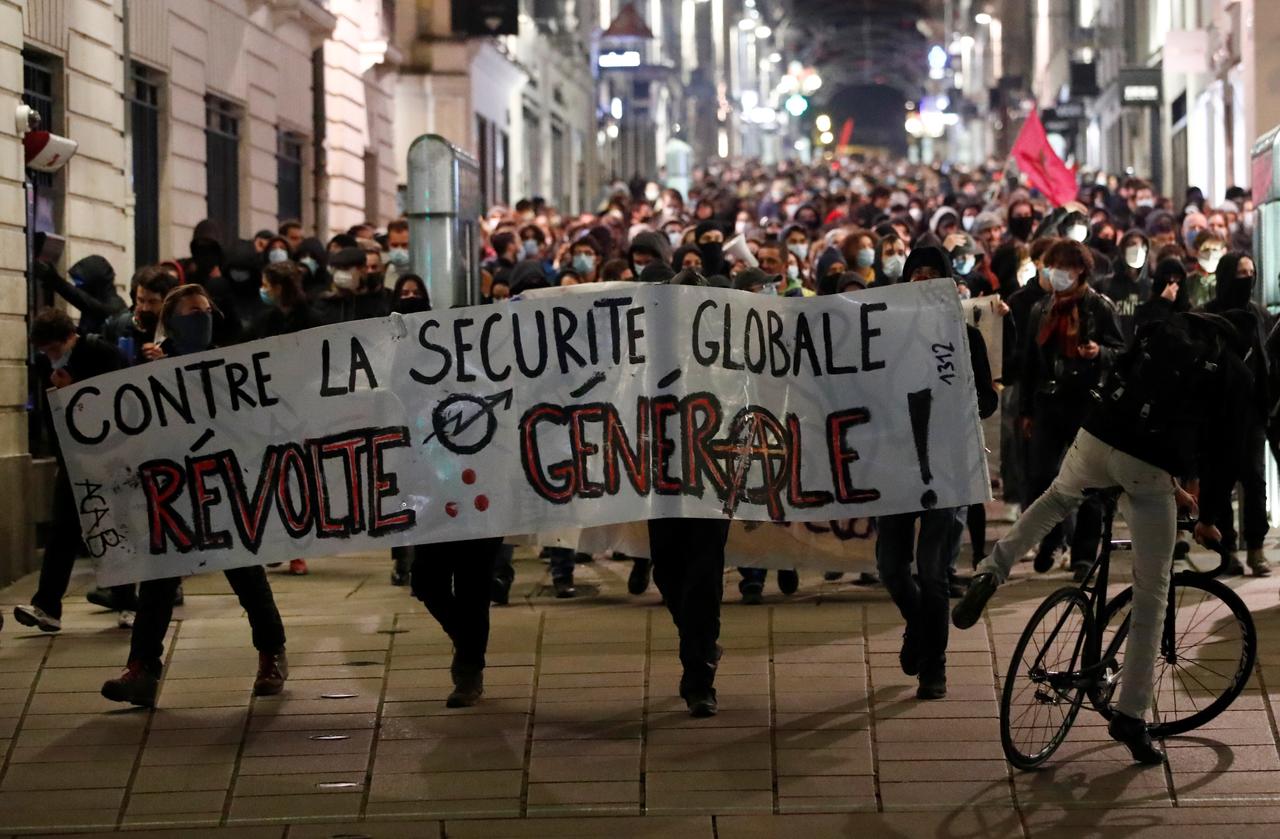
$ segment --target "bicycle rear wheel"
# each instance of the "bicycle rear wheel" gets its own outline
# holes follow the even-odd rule
[[[1174,625],[1164,627],[1155,665],[1150,730],[1153,737],[1170,736],[1187,732],[1212,720],[1235,700],[1248,682],[1257,656],[1256,630],[1248,607],[1234,591],[1220,581],[1184,572],[1174,576],[1169,595]],[[1132,587],[1120,592],[1107,606],[1103,631],[1107,653],[1114,655],[1120,665],[1119,684],[1124,680],[1123,658],[1133,594]],[[1108,719],[1113,715],[1116,692],[1097,708]]]
[[[1056,590],[1040,606],[1027,624],[1014,651],[1003,686],[1000,713],[1002,747],[1009,762],[1019,769],[1032,769],[1047,760],[1064,740],[1080,709],[1084,691],[1071,685],[1079,679],[1073,678],[1083,668],[1094,630],[1094,623],[1088,601],[1079,589],[1071,587]]]

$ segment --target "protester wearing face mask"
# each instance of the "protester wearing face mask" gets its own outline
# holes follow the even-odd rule
[[[134,365],[161,357],[159,347],[154,341],[163,299],[179,282],[168,270],[157,265],[141,267],[135,274],[132,281],[134,305],[132,309],[120,313],[107,322],[102,333],[102,338],[118,348],[127,365]]]
[[[861,276],[865,285],[870,286],[876,279],[875,266],[877,250],[877,237],[868,230],[855,230],[844,238],[841,242],[840,248],[843,260],[848,270]]]
[[[1182,222],[1180,241],[1186,251],[1189,260],[1194,261],[1200,247],[1195,243],[1200,234],[1208,229],[1208,222],[1206,217],[1200,212],[1194,210],[1187,213]]]
[[[1017,505],[1024,501],[1025,444],[1020,435],[1017,422],[1018,370],[1018,332],[1013,307],[1020,292],[1028,285],[1037,286],[1038,268],[1031,258],[1029,248],[1018,240],[1013,239],[995,250],[991,262],[998,295],[1009,309],[1009,315],[1004,320],[1002,330],[1002,371],[994,371],[1003,385],[1000,395],[1001,410],[1000,449],[1000,483],[1002,498],[1006,503]],[[970,531],[975,563],[985,554],[985,534],[975,533],[978,524],[976,511],[969,518],[973,526]]]
[[[1141,230],[1131,230],[1123,236],[1114,258],[1111,276],[1097,284],[1098,291],[1106,296],[1114,304],[1125,340],[1132,338],[1136,324],[1135,320],[1138,308],[1151,295],[1151,279],[1149,275],[1150,257],[1150,242]]]
[[[1156,266],[1152,273],[1151,291],[1147,299],[1137,309],[1135,316],[1135,331],[1151,321],[1166,320],[1174,314],[1187,312],[1191,310],[1187,289],[1187,273],[1183,260],[1175,255],[1157,261]]]
[[[1276,399],[1271,389],[1272,376],[1267,344],[1273,318],[1253,299],[1256,276],[1255,263],[1250,255],[1236,252],[1223,255],[1217,266],[1215,298],[1203,306],[1203,311],[1222,316],[1230,321],[1242,338],[1240,353],[1253,379],[1252,397],[1249,401],[1250,407],[1237,426],[1243,429],[1243,456],[1237,478],[1240,485],[1244,528],[1243,537],[1247,566],[1258,577],[1270,576],[1270,565],[1263,549],[1269,526],[1267,511],[1265,460],[1267,445],[1266,429],[1271,406]],[[1221,531],[1223,548],[1233,553],[1226,573],[1241,575],[1244,569],[1235,553],[1238,547],[1234,516],[1230,508],[1224,508],[1221,515],[1210,522]]]
[[[946,661],[950,588],[949,569],[953,529],[964,508],[934,508],[877,518],[876,562],[879,575],[906,623],[898,662],[906,675],[918,677],[917,699],[928,700],[945,698],[947,691]],[[981,418],[993,413],[998,404],[982,335],[973,327],[967,327],[968,350],[974,375],[975,396]],[[951,278],[951,258],[940,248],[925,245],[911,251],[903,272],[910,282],[938,278]]]
[[[798,225],[790,225],[783,230],[781,238],[787,249],[797,257],[802,264],[806,263],[809,257],[811,245],[809,235],[806,229]]]
[[[140,584],[137,615],[133,627],[127,666],[120,676],[104,683],[100,692],[108,700],[146,707],[154,706],[163,669],[164,639],[172,619],[175,593],[180,585],[178,577],[145,581]],[[283,690],[288,671],[285,649],[285,631],[265,571],[260,565],[225,570],[224,574],[245,612],[252,631],[253,643],[258,652],[258,666],[253,688],[254,696],[277,695]],[[212,347],[214,305],[200,286],[189,285],[176,288],[165,298],[161,318],[166,337],[163,346],[166,356],[186,355],[205,351]]]
[[[33,263],[32,269],[35,276],[50,295],[57,294],[80,311],[79,327],[80,334],[100,334],[108,320],[127,308],[114,286],[115,273],[113,267],[104,257],[95,254],[83,258],[74,263],[69,270],[70,282],[60,276],[52,264],[38,260]]]
[[[908,249],[905,243],[895,235],[891,234],[881,238],[876,248],[877,258],[875,266],[875,279],[873,285],[877,286],[894,284],[902,281]]]
[[[410,272],[409,229],[407,220],[397,219],[388,223],[387,227],[386,248],[384,259],[385,268],[384,275],[384,284],[389,288],[394,288],[400,276]]]
[[[1194,242],[1194,263],[1189,278],[1189,296],[1193,306],[1203,306],[1216,297],[1216,276],[1220,260],[1226,254],[1227,244],[1210,231],[1206,230],[1199,233]]]
[[[728,276],[730,267],[725,260],[723,253],[724,234],[719,224],[713,221],[702,221],[695,227],[695,242],[702,258],[703,272],[704,276]]]
[[[61,630],[62,602],[69,584],[74,564],[82,544],[79,508],[54,430],[52,412],[45,412],[49,426],[49,438],[53,443],[59,468],[54,490],[51,526],[49,530],[37,588],[29,604],[15,607],[14,616],[18,623],[47,632],[57,632]],[[38,356],[32,374],[47,387],[62,388],[120,369],[124,362],[115,347],[95,337],[78,335],[75,325],[65,312],[50,308],[42,311],[32,320],[31,343]]]
[[[561,265],[562,269],[571,268],[580,283],[589,283],[598,281],[598,269],[600,262],[600,248],[594,239],[590,235],[586,235],[574,242],[569,253],[569,261],[567,265]]]
[[[270,239],[264,252],[266,257],[266,264],[276,264],[288,261],[290,258],[290,249],[287,240],[281,236],[277,236]]]
[[[1066,448],[1071,444],[1092,402],[1091,392],[1125,342],[1111,302],[1088,286],[1093,259],[1084,244],[1064,239],[1051,246],[1042,258],[1053,295],[1040,301],[1032,311],[1023,343],[1020,412],[1023,433],[1030,441],[1028,478],[1032,495],[1037,498],[1053,481]],[[1101,528],[1101,507],[1095,499],[1081,505],[1071,546],[1071,566],[1079,578],[1095,559]],[[1052,568],[1056,553],[1063,543],[1062,527],[1058,526],[1043,539],[1035,560],[1035,569],[1042,573]]]
[[[344,249],[331,256],[329,260],[329,271],[333,288],[320,299],[323,321],[330,324],[386,316],[388,308],[385,295],[369,293],[367,278],[369,260],[364,250],[357,247]]]
[[[634,236],[628,249],[627,256],[633,275],[638,275],[649,264],[654,261],[670,264],[672,256],[669,242],[660,234],[650,231],[645,231]]]
[[[258,291],[261,302],[265,309],[256,321],[251,331],[253,338],[264,338],[293,333],[320,325],[319,317],[309,304],[302,289],[303,270],[296,262],[286,262],[269,265],[264,269]]]

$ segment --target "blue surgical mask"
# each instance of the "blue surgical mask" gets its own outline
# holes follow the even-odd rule
[[[901,278],[905,263],[905,256],[897,254],[892,254],[882,259],[882,269],[886,277],[896,280]]]
[[[869,268],[874,264],[875,258],[875,250],[872,248],[862,248],[857,251],[855,258],[855,265],[860,268]]]
[[[287,251],[282,249],[277,248],[275,249],[271,249],[268,253],[268,261],[273,264],[287,261],[289,257]]]
[[[318,264],[316,260],[309,256],[304,256],[299,261],[299,263],[307,268],[313,276],[316,274],[318,268]]]
[[[406,267],[409,263],[409,252],[407,248],[401,248],[397,247],[389,250],[387,254],[387,261],[398,268]]]
[[[976,264],[976,257],[970,254],[953,259],[953,267],[958,275],[965,276],[972,272]]]
[[[530,259],[536,257],[538,249],[538,243],[533,239],[525,239],[522,243],[521,255],[523,259]]]
[[[274,305],[276,301],[272,292],[265,288],[259,288],[261,302],[267,305]]]
[[[213,324],[212,313],[197,311],[182,315],[176,315],[169,320],[167,332],[179,354],[186,354],[198,352],[208,349],[212,343],[212,332]]]
[[[1048,268],[1047,273],[1050,284],[1054,291],[1061,293],[1067,291],[1075,284],[1075,280],[1069,272],[1063,269],[1053,268]]]
[[[595,267],[595,256],[592,254],[583,254],[581,253],[573,256],[572,261],[572,266],[575,271],[583,275],[591,273]]]
[[[794,264],[789,264],[787,268],[787,276],[790,281],[796,281],[799,277],[799,266]]]

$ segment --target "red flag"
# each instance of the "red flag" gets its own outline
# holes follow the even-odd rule
[[[851,117],[845,120],[842,126],[838,141],[838,147],[848,146],[852,138],[854,127],[854,119]]]
[[[1078,187],[1076,178],[1050,146],[1037,110],[1033,110],[1026,120],[1012,149],[1012,156],[1033,187],[1042,191],[1057,207],[1077,199]]]

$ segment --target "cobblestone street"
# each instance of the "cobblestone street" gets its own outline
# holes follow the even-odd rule
[[[678,697],[674,631],[655,591],[634,599],[624,592],[629,565],[606,560],[578,566],[579,598],[555,601],[543,562],[520,559],[510,607],[495,607],[485,699],[473,710],[445,710],[450,644],[407,591],[387,585],[390,562],[380,556],[316,560],[308,578],[271,575],[289,635],[290,681],[281,698],[251,698],[254,659],[246,623],[220,574],[190,579],[170,637],[168,668],[156,711],[122,710],[98,696],[100,682],[116,673],[127,655],[128,634],[81,598],[90,576],[79,573],[60,637],[40,636],[8,622],[0,643],[0,833],[166,828],[171,836],[229,835],[263,837],[666,836],[745,837],[810,835],[997,836],[1273,836],[1280,819],[1280,768],[1275,713],[1280,704],[1280,612],[1273,580],[1232,581],[1254,610],[1260,637],[1259,667],[1247,692],[1209,727],[1166,742],[1171,760],[1166,768],[1138,769],[1087,709],[1045,771],[1012,772],[1001,756],[997,716],[997,682],[1029,613],[1065,574],[1031,580],[1025,564],[977,628],[952,634],[947,700],[923,703],[897,665],[900,620],[883,591],[803,574],[800,593],[783,598],[770,580],[764,607],[739,606],[733,571],[726,578],[719,716],[694,721]],[[30,577],[0,593],[9,606],[24,601],[34,581]]]

